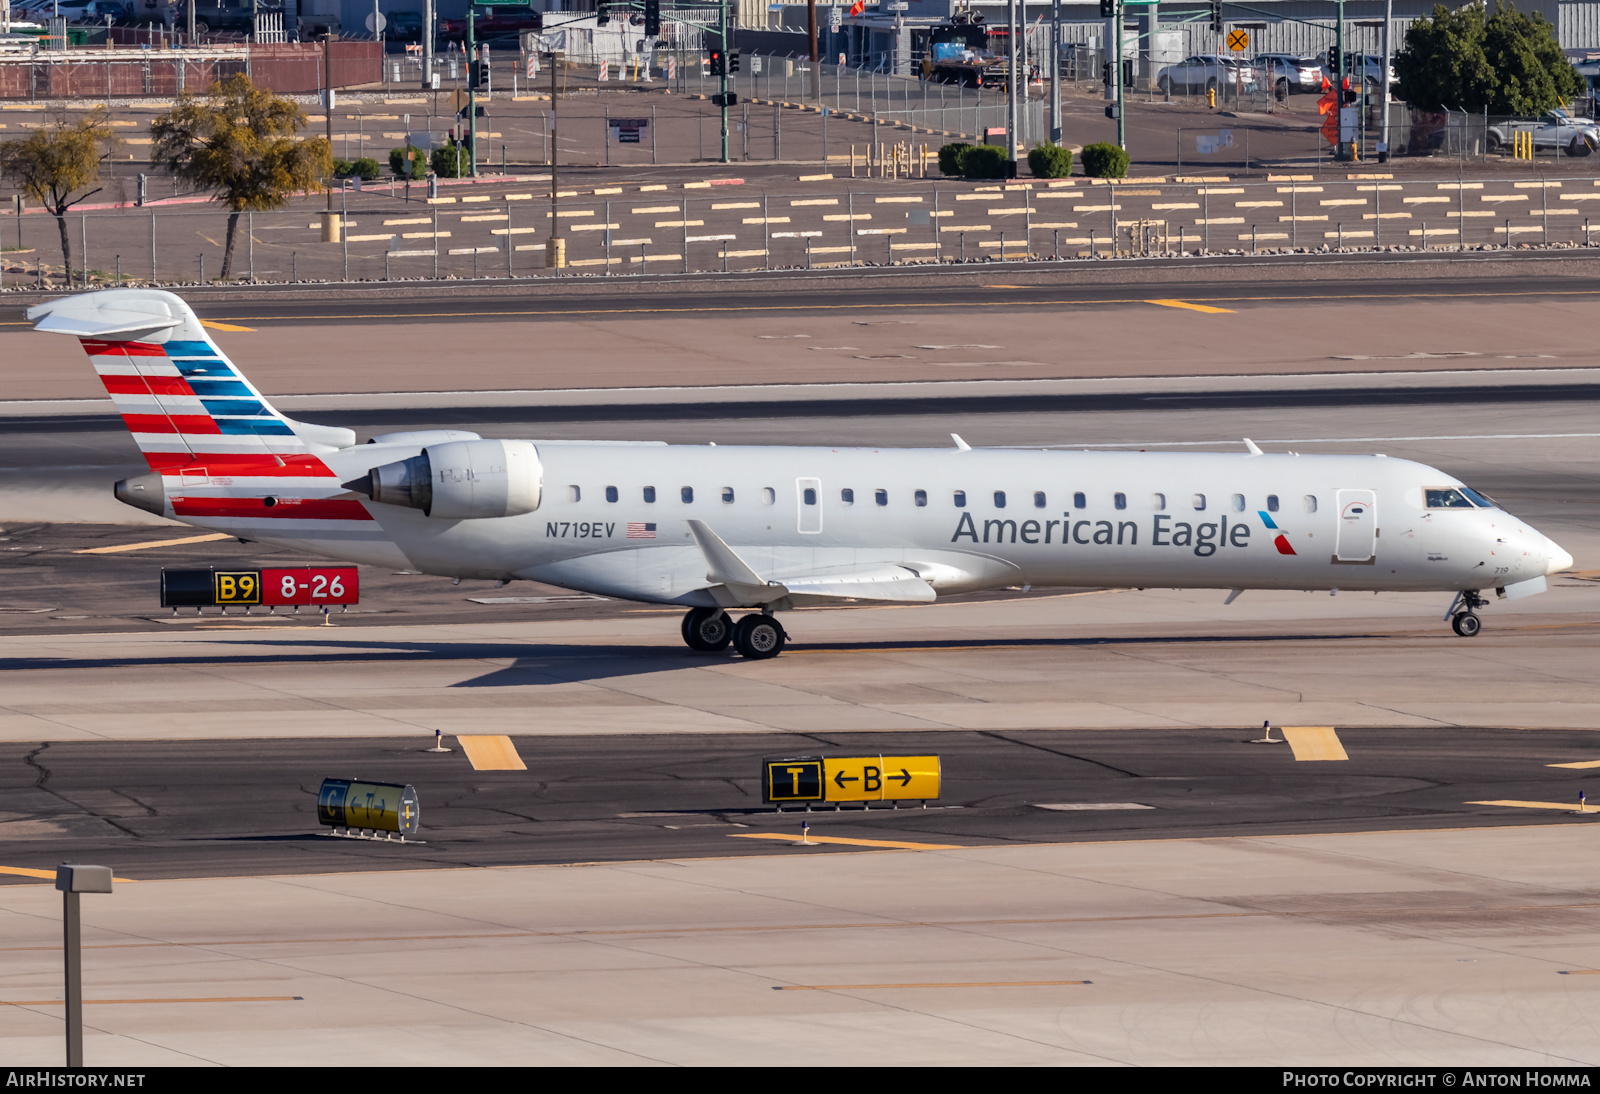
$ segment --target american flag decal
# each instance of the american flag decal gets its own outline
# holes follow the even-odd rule
[[[656,523],[637,523],[631,522],[627,524],[626,539],[656,539]]]

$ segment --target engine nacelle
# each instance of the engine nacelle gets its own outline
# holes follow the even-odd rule
[[[464,440],[432,445],[416,457],[373,468],[365,478],[345,485],[350,489],[366,493],[376,502],[419,508],[428,516],[441,519],[477,519],[522,515],[538,509],[542,492],[542,468],[534,443],[514,440]]]

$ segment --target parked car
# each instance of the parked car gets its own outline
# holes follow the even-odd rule
[[[1162,67],[1157,74],[1157,86],[1164,94],[1174,90],[1199,91],[1235,86],[1241,83],[1247,89],[1254,89],[1257,82],[1256,69],[1250,64],[1237,58],[1221,55],[1194,55],[1177,64]]]
[[[1258,71],[1258,79],[1282,99],[1292,92],[1312,93],[1320,92],[1323,78],[1322,62],[1318,57],[1288,53],[1257,54],[1253,62]]]
[[[1345,64],[1347,73],[1352,77],[1364,75],[1367,83],[1371,86],[1382,86],[1384,69],[1383,56],[1374,54],[1359,54],[1351,52],[1346,54]],[[1392,66],[1388,69],[1391,87],[1398,81]],[[1330,81],[1334,74],[1329,73]]]
[[[1489,127],[1486,134],[1486,145],[1489,152],[1501,151],[1513,145],[1515,133],[1528,132],[1532,134],[1534,149],[1562,150],[1573,156],[1584,156],[1600,146],[1600,126],[1592,119],[1574,117],[1564,109],[1556,108],[1533,120],[1515,120]]]
[[[422,38],[422,16],[416,12],[405,11],[386,14],[386,25],[384,33],[387,40],[402,42],[420,42]]]

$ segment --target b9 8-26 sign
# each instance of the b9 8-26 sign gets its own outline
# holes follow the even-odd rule
[[[356,604],[359,598],[359,580],[357,567],[335,566],[309,566],[272,568],[253,570],[163,570],[161,576],[161,606],[166,607],[229,605],[310,606]]]

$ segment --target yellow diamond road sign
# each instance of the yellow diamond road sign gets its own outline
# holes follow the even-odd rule
[[[1230,50],[1236,52],[1241,52],[1249,48],[1249,31],[1239,29],[1230,30],[1227,36],[1227,43]]]

